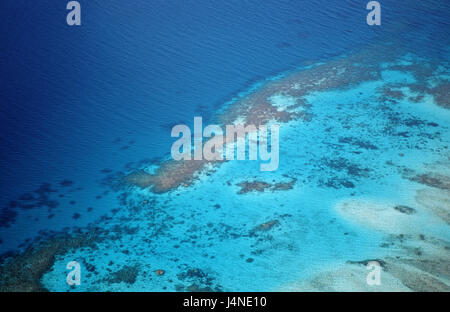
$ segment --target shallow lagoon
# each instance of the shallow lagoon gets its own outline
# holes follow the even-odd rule
[[[366,28],[363,8],[348,0],[336,6],[320,1],[296,2],[287,1],[243,2],[239,8],[232,2],[198,1],[182,8],[175,2],[142,1],[136,15],[135,3],[88,3],[91,25],[76,32],[60,27],[59,7],[44,3],[45,10],[16,10],[24,14],[23,20],[2,16],[12,30],[4,35],[15,47],[1,67],[8,76],[2,96],[2,116],[7,135],[2,137],[2,182],[0,226],[0,290],[148,290],[161,291],[244,290],[448,290],[449,235],[448,92],[448,4],[441,1],[411,1],[404,8],[395,1],[383,1],[386,21],[380,29]],[[201,114],[208,123],[274,119],[281,123],[280,169],[271,173],[260,173],[258,162],[240,161],[201,165],[201,173],[187,169],[175,184],[163,175],[159,182],[169,182],[155,194],[154,182],[143,188],[124,182],[124,176],[155,177],[170,151],[170,128]],[[366,286],[366,261],[377,258],[383,265],[383,288],[375,289]],[[66,262],[78,260],[82,268],[82,285],[75,287],[66,286]],[[35,14],[42,14],[40,27],[35,27]],[[13,9],[19,1],[4,2]],[[101,29],[101,40],[92,34]]]
[[[116,239],[98,242],[98,249],[83,248],[58,256],[52,270],[43,277],[43,283],[47,289],[61,291],[70,290],[65,281],[65,264],[73,259],[82,259],[83,283],[74,290],[135,290],[167,291],[183,290],[264,291],[282,289],[287,285],[312,278],[327,268],[340,267],[350,260],[379,259],[385,256],[395,256],[397,251],[384,247],[387,233],[342,216],[335,208],[338,203],[347,200],[369,200],[389,206],[402,205],[413,207],[420,213],[399,232],[408,233],[420,224],[421,233],[449,241],[450,237],[447,224],[415,202],[415,192],[424,186],[402,176],[401,167],[407,167],[421,173],[425,164],[445,160],[450,140],[448,128],[449,113],[435,103],[410,101],[407,96],[397,99],[390,98],[380,101],[384,88],[393,84],[416,84],[413,73],[396,70],[381,70],[381,80],[363,82],[348,88],[312,93],[305,97],[312,117],[311,121],[294,120],[280,125],[280,170],[260,173],[258,161],[230,161],[204,170],[190,186],[182,186],[163,194],[153,194],[150,190],[133,187],[125,191],[127,204],[109,220],[98,224],[114,232]],[[286,183],[296,179],[291,188],[277,190],[271,188],[240,193],[239,183],[260,181],[269,184]],[[164,270],[164,275],[156,275],[155,270]],[[134,268],[122,272],[124,266]],[[401,57],[397,62],[401,64],[405,60]]]

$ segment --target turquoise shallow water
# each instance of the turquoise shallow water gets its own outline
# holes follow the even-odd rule
[[[230,161],[216,168],[213,172],[201,175],[192,186],[157,195],[149,191],[134,188],[126,190],[126,202],[111,219],[98,223],[116,235],[116,239],[98,242],[98,249],[82,248],[57,257],[51,271],[42,278],[43,283],[49,290],[100,291],[110,290],[151,291],[192,290],[192,284],[199,289],[233,291],[261,291],[276,290],[284,285],[313,276],[325,267],[342,264],[349,260],[358,260],[379,257],[388,253],[380,247],[384,236],[370,228],[344,220],[336,214],[334,206],[338,201],[349,198],[365,198],[415,207],[414,194],[419,184],[403,178],[396,168],[387,163],[392,162],[420,171],[423,164],[440,160],[450,141],[449,123],[450,117],[448,110],[438,107],[431,97],[417,104],[406,97],[398,100],[380,101],[381,90],[388,84],[412,84],[417,82],[412,73],[386,69],[381,72],[381,80],[363,82],[350,88],[311,93],[306,98],[313,116],[311,121],[296,120],[280,125],[280,168],[273,172],[259,172],[259,163],[255,161]],[[237,184],[247,181],[288,182],[296,179],[292,189],[239,194],[240,188]],[[75,259],[81,262],[84,283],[72,289],[65,283],[66,263]],[[435,217],[424,214],[423,224],[434,222],[423,231],[450,240],[447,224],[436,222]],[[136,277],[132,283],[115,279],[115,273],[125,266],[136,269],[126,273]],[[273,97],[280,109],[289,105],[293,99],[288,97]],[[260,225],[276,220],[276,225],[266,231],[255,230]],[[258,92],[266,86],[263,82],[251,90]],[[448,71],[432,78],[447,79]],[[164,276],[157,276],[154,272],[159,269],[165,270]],[[412,56],[405,56],[395,61],[400,64]],[[283,75],[273,79],[282,79]]]
[[[415,201],[416,191],[426,186],[411,180],[405,172],[410,169],[416,174],[428,171],[427,164],[447,160],[450,140],[448,100],[449,66],[449,4],[438,0],[412,1],[400,7],[397,0],[383,1],[383,26],[376,28],[365,25],[366,10],[359,1],[348,0],[333,4],[328,1],[196,1],[187,6],[178,1],[93,1],[83,4],[84,26],[76,30],[64,27],[65,4],[39,3],[39,10],[25,10],[29,3],[5,0],[0,4],[1,26],[5,26],[0,54],[1,97],[0,178],[0,272],[7,261],[23,263],[10,255],[49,241],[52,248],[44,249],[43,269],[25,252],[25,262],[32,273],[14,272],[20,283],[30,278],[52,291],[108,291],[277,290],[290,283],[306,280],[326,268],[336,267],[351,259],[357,261],[395,255],[395,250],[384,248],[385,235],[367,226],[343,218],[335,209],[336,204],[349,198],[417,207],[420,222],[413,224],[425,233],[448,242],[449,226]],[[202,173],[193,183],[162,194],[119,183],[124,175],[141,169],[153,173],[169,155],[171,143],[170,130],[175,123],[192,124],[193,116],[202,116],[205,124],[212,123],[247,96],[269,93],[271,104],[281,111],[306,112],[310,118],[300,118],[280,124],[280,166],[275,172],[261,172],[258,161],[230,161]],[[299,86],[284,85],[292,89],[308,84],[313,91],[301,96],[303,106],[291,108],[300,98],[271,90],[269,85],[329,63],[338,67],[298,81]],[[63,234],[94,233],[98,230],[103,234],[66,250],[52,237]],[[73,288],[66,284],[67,262],[81,262],[82,284]],[[249,182],[266,183],[266,190],[243,193],[239,184]],[[0,274],[0,290],[8,282],[6,274]],[[363,72],[344,70],[352,66],[366,68]]]

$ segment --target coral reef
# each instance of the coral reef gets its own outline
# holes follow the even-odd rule
[[[403,213],[408,214],[412,214],[416,213],[416,210],[413,208],[403,205],[397,205],[393,208],[396,210]]]
[[[115,272],[109,274],[110,276],[106,278],[106,281],[111,284],[117,283],[121,283],[134,284],[139,273],[139,269],[137,265],[132,266],[126,265],[119,270]]]
[[[238,192],[238,194],[245,194],[251,192],[263,192],[267,190],[274,191],[283,191],[292,189],[296,181],[296,179],[295,178],[288,182],[280,182],[274,183],[272,184],[267,182],[261,181],[247,181],[236,184],[241,188]]]
[[[281,223],[277,220],[272,220],[261,224],[257,226],[251,231],[252,233],[260,231],[268,231],[272,229],[273,227],[281,225],[279,224]]]
[[[424,174],[416,175],[408,178],[412,181],[413,181],[432,187],[438,188],[444,190],[450,190],[450,177],[436,173],[426,173]]]
[[[27,248],[24,252],[13,255],[3,259],[0,268],[0,291],[5,292],[19,292],[46,291],[41,282],[41,277],[50,270],[57,256],[65,253],[70,250],[88,246],[96,249],[96,243],[101,241],[103,233],[100,229],[90,229],[85,233],[80,233],[72,235],[68,234],[57,235]]]

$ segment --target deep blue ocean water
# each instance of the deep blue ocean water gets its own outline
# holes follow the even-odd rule
[[[82,8],[82,27],[70,27],[65,24],[66,1],[43,1],[7,0],[0,3],[0,81],[0,207],[8,207],[11,202],[35,190],[44,183],[50,183],[50,200],[57,202],[49,220],[47,207],[18,210],[27,217],[17,219],[15,226],[0,229],[0,253],[16,249],[25,239],[34,238],[40,230],[60,230],[65,227],[84,226],[121,206],[113,192],[106,193],[100,182],[104,175],[101,170],[124,170],[142,160],[168,156],[173,140],[170,136],[171,126],[178,123],[192,124],[193,116],[203,116],[206,123],[223,104],[256,82],[299,66],[310,61],[324,61],[379,41],[390,41],[417,55],[437,60],[449,58],[450,4],[444,1],[382,1],[382,27],[369,27],[365,21],[367,12],[364,1],[284,0],[252,1],[143,1],[80,1]],[[65,180],[73,181],[64,186],[60,183]],[[203,206],[200,199],[195,205]]]

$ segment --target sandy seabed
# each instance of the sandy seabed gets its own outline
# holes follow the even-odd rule
[[[396,206],[394,201],[365,198],[354,198],[344,199],[336,203],[334,209],[342,217],[350,222],[372,229],[385,235],[386,255],[381,255],[379,259],[369,259],[361,261],[347,261],[347,263],[331,266],[307,280],[291,283],[282,287],[277,291],[358,291],[362,292],[379,291],[450,291],[450,247],[448,243],[448,226],[450,222],[450,190],[444,182],[448,180],[449,161],[434,164],[428,167],[435,171],[427,174],[431,176],[439,175],[445,181],[436,181],[437,185],[416,189],[414,198],[415,208],[404,206]],[[369,285],[366,280],[369,270],[367,266],[369,261],[377,261],[381,264],[380,285]]]

